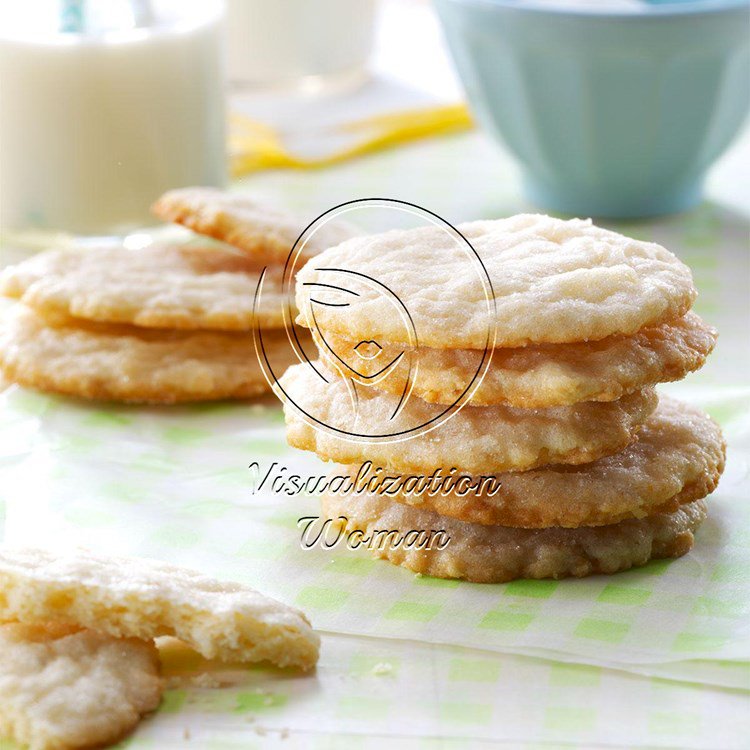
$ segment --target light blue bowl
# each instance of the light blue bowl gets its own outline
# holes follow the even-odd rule
[[[647,5],[633,13],[605,7],[572,10],[526,0],[434,0],[469,101],[482,125],[501,138],[521,163],[528,197],[541,207],[558,212],[590,216],[640,217],[684,210],[700,201],[705,173],[741,128],[750,100],[750,2],[746,0],[687,0]]]

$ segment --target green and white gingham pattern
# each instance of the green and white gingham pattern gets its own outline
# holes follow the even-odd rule
[[[286,739],[280,747],[332,747],[331,731],[340,735],[340,747],[375,747],[386,739],[397,747],[430,749],[447,746],[430,738],[438,735],[459,745],[459,741],[504,740],[522,747],[544,742],[577,743],[588,746],[608,745],[613,737],[628,737],[628,747],[649,747],[656,741],[677,748],[740,747],[736,739],[750,732],[750,717],[745,709],[746,694],[730,690],[703,691],[700,687],[657,678],[644,678],[596,667],[557,663],[527,657],[486,654],[464,649],[327,635],[323,640],[322,660],[313,678],[261,667],[227,669],[214,666],[215,676],[229,686],[220,690],[191,686],[190,679],[204,664],[194,658],[167,660],[166,676],[181,678],[168,693],[157,718],[145,724],[135,740],[122,746],[132,748],[163,748],[162,741],[187,734],[196,747],[214,750],[253,747],[263,739]],[[717,704],[722,701],[727,722],[716,722]]]
[[[704,407],[722,423],[730,446],[726,475],[710,503],[710,515],[688,557],[607,578],[484,586],[420,577],[354,551],[301,550],[297,518],[318,512],[315,499],[252,493],[248,463],[276,461],[302,473],[320,474],[326,467],[313,456],[287,448],[279,404],[219,404],[161,409],[87,404],[12,387],[0,395],[0,514],[9,543],[79,544],[104,551],[153,556],[250,583],[266,593],[304,608],[324,635],[321,669],[310,677],[257,667],[235,670],[230,686],[215,690],[181,685],[171,689],[160,712],[123,745],[135,750],[181,746],[223,750],[264,747],[269,739],[289,734],[284,747],[366,748],[386,741],[395,748],[451,748],[503,739],[514,747],[581,745],[741,748],[748,734],[747,700],[750,689],[750,507],[750,407],[747,281],[750,270],[746,219],[707,203],[688,214],[654,222],[631,222],[613,227],[629,234],[659,241],[682,256],[692,266],[701,295],[695,308],[722,332],[717,350],[702,371],[664,390]],[[513,165],[478,133],[419,144],[316,173],[268,173],[243,181],[258,196],[304,210],[311,218],[335,203],[359,197],[384,196],[414,201],[454,221],[530,210],[519,200]]]
[[[170,663],[165,671],[171,685],[157,714],[147,719],[132,736],[117,746],[123,750],[162,750],[175,746],[205,750],[251,750],[268,747],[334,750],[381,748],[384,742],[398,750],[447,750],[502,745],[515,748],[584,747],[672,748],[742,750],[750,728],[746,694],[735,690],[713,689],[657,678],[646,678],[590,666],[555,663],[525,657],[491,655],[447,647],[329,636],[323,638],[322,658],[314,677],[259,666],[234,668],[206,665],[196,658]],[[191,684],[193,675],[208,668],[224,686],[219,689]],[[0,741],[0,750],[16,750],[16,744]]]
[[[16,458],[3,471],[8,484],[23,489],[20,497],[7,496],[6,533],[9,539],[31,543],[75,543],[96,549],[158,557],[201,568],[218,576],[244,581],[308,611],[317,627],[325,631],[441,643],[499,651],[572,658],[607,666],[655,665],[686,660],[750,660],[750,582],[746,575],[750,521],[744,452],[730,449],[727,474],[710,502],[711,513],[690,556],[677,561],[659,561],[617,576],[561,581],[520,581],[492,586],[425,578],[343,547],[331,550],[300,547],[299,517],[317,514],[317,501],[308,497],[288,497],[266,490],[254,494],[250,462],[259,461],[262,471],[274,461],[304,475],[320,475],[326,467],[313,456],[287,448],[278,405],[209,405],[161,409],[89,405],[14,388],[2,393],[0,433],[16,443]],[[721,409],[741,409],[741,399],[720,402]],[[734,684],[735,674],[713,677],[720,684]]]

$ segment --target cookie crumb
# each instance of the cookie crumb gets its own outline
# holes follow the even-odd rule
[[[376,676],[382,676],[391,674],[393,671],[393,667],[390,663],[384,662],[376,663],[370,672]]]

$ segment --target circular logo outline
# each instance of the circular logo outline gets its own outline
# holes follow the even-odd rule
[[[469,252],[469,257],[480,270],[479,277],[483,287],[489,323],[481,360],[471,379],[457,399],[451,405],[439,404],[445,407],[440,413],[418,426],[385,434],[374,435],[342,429],[327,424],[310,413],[294,400],[281,384],[268,358],[263,342],[263,331],[259,322],[258,314],[267,267],[263,269],[256,289],[254,301],[253,330],[256,353],[265,378],[279,399],[292,405],[304,420],[315,429],[321,429],[354,442],[400,442],[429,432],[440,426],[466,406],[486,375],[495,347],[497,330],[496,301],[491,279],[484,263],[474,247],[460,230],[435,212],[411,202],[392,198],[360,198],[337,204],[319,215],[304,228],[297,238],[284,264],[282,291],[284,298],[282,313],[284,327],[289,341],[299,362],[306,364],[325,382],[330,382],[308,357],[299,339],[294,323],[294,280],[300,256],[307,241],[314,231],[336,217],[364,206],[384,206],[426,217],[431,224],[448,230]],[[330,270],[360,275],[381,286],[382,282],[349,269],[317,269]],[[409,315],[408,309],[392,290],[387,290],[396,297]],[[415,350],[419,347],[415,329]]]

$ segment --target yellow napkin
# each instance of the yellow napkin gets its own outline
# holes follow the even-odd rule
[[[295,155],[285,142],[281,133],[273,127],[239,114],[233,114],[230,119],[230,152],[232,173],[235,178],[254,171],[273,168],[285,168],[311,169],[329,166],[361,155],[428,136],[457,132],[471,128],[473,123],[465,104],[456,104],[414,109],[379,115],[336,125],[335,130],[340,137],[341,145],[325,155],[313,158]]]

